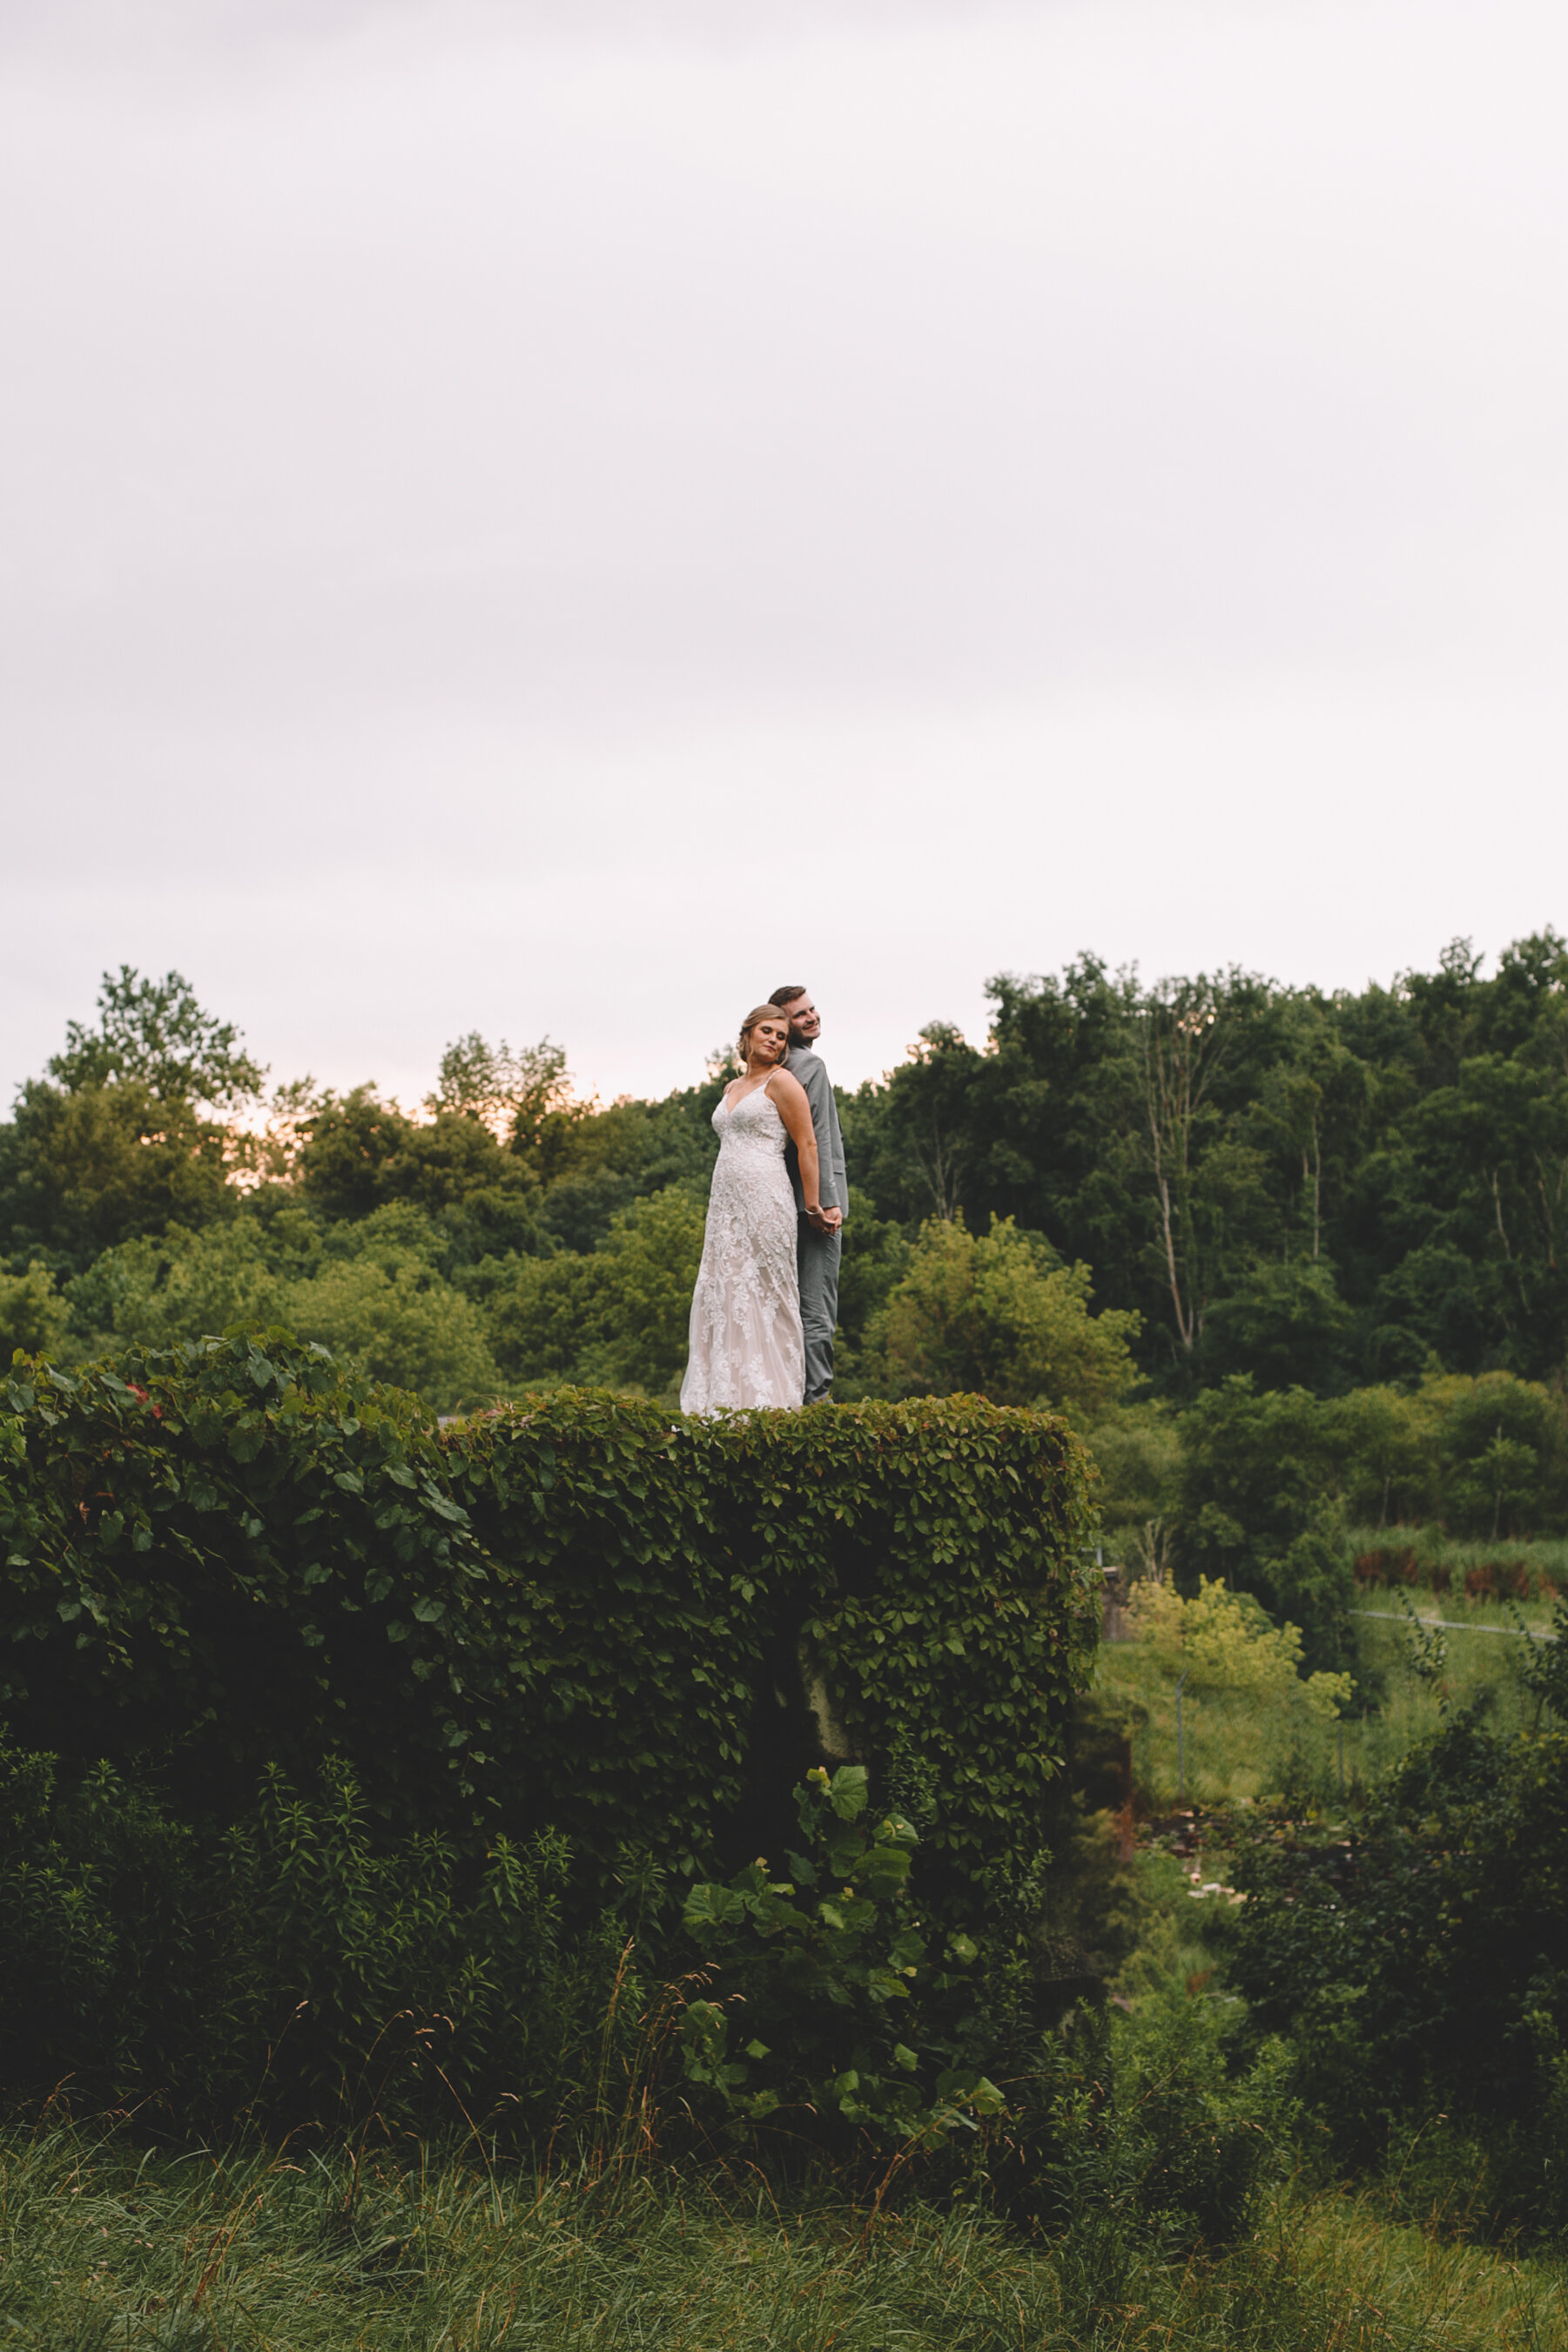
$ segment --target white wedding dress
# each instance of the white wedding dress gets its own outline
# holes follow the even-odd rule
[[[691,1308],[688,1363],[679,1399],[684,1412],[705,1413],[734,1408],[800,1408],[804,1387],[804,1352],[797,1270],[797,1210],[785,1162],[787,1130],[765,1087],[758,1087],[732,1104],[721,1100],[712,1118],[721,1146],[712,1181],[701,1263]]]

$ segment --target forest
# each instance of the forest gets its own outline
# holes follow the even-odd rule
[[[840,1095],[852,1188],[841,1297],[839,1400],[980,1392],[998,1404],[1051,1404],[1091,1440],[1112,1552],[1221,1575],[1299,1618],[1323,1649],[1350,1586],[1344,1529],[1438,1521],[1453,1534],[1501,1541],[1568,1530],[1568,1431],[1563,1402],[1568,1294],[1556,1241],[1568,1202],[1568,943],[1548,929],[1486,959],[1459,940],[1437,965],[1354,993],[1285,987],[1238,970],[1150,983],[1083,955],[1056,975],[994,979],[985,1040],[929,1023],[894,1071]],[[592,1384],[668,1402],[678,1387],[712,1156],[711,1112],[733,1064],[721,1047],[694,1084],[658,1101],[584,1098],[559,1047],[455,1040],[419,1106],[268,1076],[177,972],[154,981],[122,967],[0,1126],[0,1349],[44,1349],[66,1367],[129,1342],[159,1346],[246,1322],[289,1328],[450,1412],[542,1385]]]

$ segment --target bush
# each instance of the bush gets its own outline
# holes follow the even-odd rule
[[[911,1853],[920,1841],[909,1822],[894,1813],[866,1816],[870,1792],[863,1767],[844,1766],[831,1777],[820,1767],[796,1790],[799,1848],[747,1864],[727,1885],[698,1885],[685,1899],[683,1925],[714,1970],[715,1999],[692,2002],[685,2016],[685,2064],[687,2080],[714,2096],[731,2116],[755,2124],[783,2111],[796,2129],[805,2115],[890,2143],[935,2143],[1001,2109],[1002,2098],[975,2060],[987,2037],[974,2013],[979,1948],[964,1931],[924,1933],[910,1885]]]
[[[868,1759],[920,1757],[947,1793],[930,1876],[971,1885],[1030,1832],[1060,1759],[1064,1716],[1092,1643],[1096,1603],[1082,1570],[1089,1517],[1082,1451],[1059,1421],[966,1399],[686,1420],[600,1393],[560,1391],[443,1433],[415,1402],[277,1332],[201,1342],[70,1377],[37,1363],[15,1365],[0,1424],[0,1529],[11,1564],[0,1602],[0,1702],[24,1746],[158,1775],[181,1811],[233,1819],[272,1762],[302,1785],[340,1751],[387,1835],[435,1827],[470,1840],[567,1833],[601,1886],[636,1846],[688,1877],[810,1759],[819,1736],[800,1694],[803,1664],[832,1738],[852,1740]]]
[[[227,1832],[181,1820],[102,1764],[68,1787],[58,1785],[52,1759],[0,1748],[0,1968],[7,1991],[3,2080],[35,2090],[68,2079],[73,2097],[116,2104],[153,2098],[183,2130],[228,2130],[242,2114],[272,2127],[310,2120],[348,2130],[369,2118],[451,2131],[474,2102],[517,2136],[584,2117],[601,2071],[632,2064],[643,1989],[626,1961],[636,1902],[566,1928],[570,1859],[565,1842],[544,1835],[520,1849],[503,1838],[468,1864],[437,1834],[379,1843],[352,1774],[329,1765],[316,1790],[301,1794],[275,1769]]]
[[[1299,1671],[1302,1645],[1300,1629],[1287,1622],[1277,1628],[1252,1597],[1229,1593],[1222,1581],[1201,1578],[1197,1594],[1186,1600],[1171,1588],[1146,1581],[1134,1586],[1127,1613],[1134,1637],[1148,1643],[1170,1670],[1180,1671],[1197,1692],[1206,1688],[1251,1691],[1283,1710],[1301,1705],[1318,1718],[1332,1720],[1351,1697],[1354,1686],[1349,1674],[1317,1672],[1303,1679]]]
[[[1168,2257],[1233,2242],[1247,2230],[1260,2189],[1286,2168],[1295,2115],[1288,2086],[1286,2048],[1274,2039],[1248,2051],[1243,2021],[1235,2003],[1177,1988],[1145,1994],[1128,2016],[1079,2010],[1038,2045],[1027,2073],[1002,2080],[1009,2111],[988,2158],[991,2184],[999,2203],[1015,2219],[1085,2237],[1081,2252],[1098,2271],[1103,2295],[1121,2265],[1151,2242]]]
[[[1235,1864],[1236,1884],[1249,1898],[1235,1916],[1232,1977],[1261,2029],[1291,2031],[1296,2085],[1328,2127],[1342,2156],[1375,2158],[1440,2110],[1470,2132],[1509,2140],[1512,2207],[1491,2217],[1500,2223],[1538,2229],[1558,2212],[1555,2177],[1568,2099],[1568,1730],[1498,1740],[1463,1717],[1413,1752],[1352,1836],[1325,1842],[1281,1819],[1263,1822],[1244,1839]]]

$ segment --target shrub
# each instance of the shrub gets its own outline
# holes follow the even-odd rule
[[[1299,1672],[1302,1645],[1300,1629],[1288,1622],[1276,1628],[1252,1598],[1228,1592],[1223,1581],[1202,1578],[1197,1595],[1186,1600],[1170,1587],[1143,1581],[1134,1588],[1127,1612],[1134,1636],[1147,1642],[1175,1668],[1179,1667],[1196,1688],[1247,1690],[1287,1706],[1301,1701],[1314,1715],[1332,1720],[1349,1701],[1354,1685],[1347,1673],[1317,1672],[1303,1679]]]
[[[748,1864],[726,1885],[698,1885],[685,1899],[683,1925],[714,1970],[716,1998],[689,2004],[684,2025],[685,2076],[737,2117],[760,2122],[783,2109],[856,2129],[886,2142],[933,2142],[1000,2109],[1001,2096],[974,2062],[977,1943],[962,1931],[923,1933],[908,1880],[916,1832],[896,1813],[863,1821],[870,1797],[864,1768],[846,1765],[831,1777],[820,1767],[795,1790],[800,1850]]]
[[[329,1763],[316,1789],[301,1793],[274,1769],[227,1832],[178,1819],[103,1764],[65,1787],[49,1758],[0,1748],[0,1962],[8,2004],[0,2080],[36,2091],[68,2078],[73,2097],[120,2103],[150,2097],[183,2129],[229,2129],[242,2113],[273,2127],[310,2120],[347,2129],[370,2118],[451,2130],[475,2101],[517,2133],[583,2119],[601,2071],[632,2064],[643,1988],[626,1966],[636,1902],[566,1928],[571,1855],[563,1840],[542,1835],[519,1849],[503,1837],[467,1864],[439,1834],[379,1843],[352,1773]]]
[[[1399,2132],[1442,2110],[1462,2124],[1511,2134],[1515,2188],[1530,2175],[1529,2206],[1500,2217],[1536,2228],[1557,2209],[1554,2181],[1568,2078],[1568,1730],[1498,1740],[1468,1717],[1457,1717],[1411,1756],[1350,1838],[1318,1840],[1281,1819],[1260,1822],[1244,1837],[1235,1865],[1236,1884],[1249,1898],[1235,1916],[1232,1978],[1261,2029],[1291,2031],[1296,2081],[1346,2156],[1378,2155]]]
[[[1060,1760],[1063,1719],[1093,1638],[1095,1601],[1086,1584],[1087,1469],[1081,1449],[1059,1421],[964,1399],[687,1420],[598,1392],[560,1391],[443,1433],[415,1402],[277,1332],[201,1342],[72,1376],[17,1363],[0,1420],[0,1529],[11,1564],[0,1602],[0,1704],[26,1746],[159,1773],[180,1807],[232,1816],[274,1761],[302,1783],[341,1751],[386,1833],[438,1826],[462,1837],[568,1833],[602,1885],[632,1845],[691,1876],[768,1771],[785,1791],[811,1752],[768,1760],[769,1746],[816,1738],[800,1693],[802,1659],[866,1759],[920,1756],[948,1792],[931,1874],[972,1884],[1030,1832]]]
[[[1273,2037],[1249,2050],[1239,2004],[1175,1986],[1145,1992],[1128,2015],[1077,2011],[1060,2032],[1040,2038],[1027,2071],[1002,2080],[1009,2113],[988,2152],[988,2168],[996,2198],[1014,2219],[1083,2234],[1103,2283],[1138,2244],[1155,2244],[1168,2257],[1231,2242],[1247,2229],[1259,2191],[1289,2163],[1297,2106],[1289,2091],[1287,2047]]]

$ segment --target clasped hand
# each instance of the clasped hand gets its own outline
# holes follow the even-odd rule
[[[836,1233],[842,1222],[842,1211],[837,1207],[825,1208],[819,1205],[806,1208],[804,1214],[817,1230],[829,1234]]]

